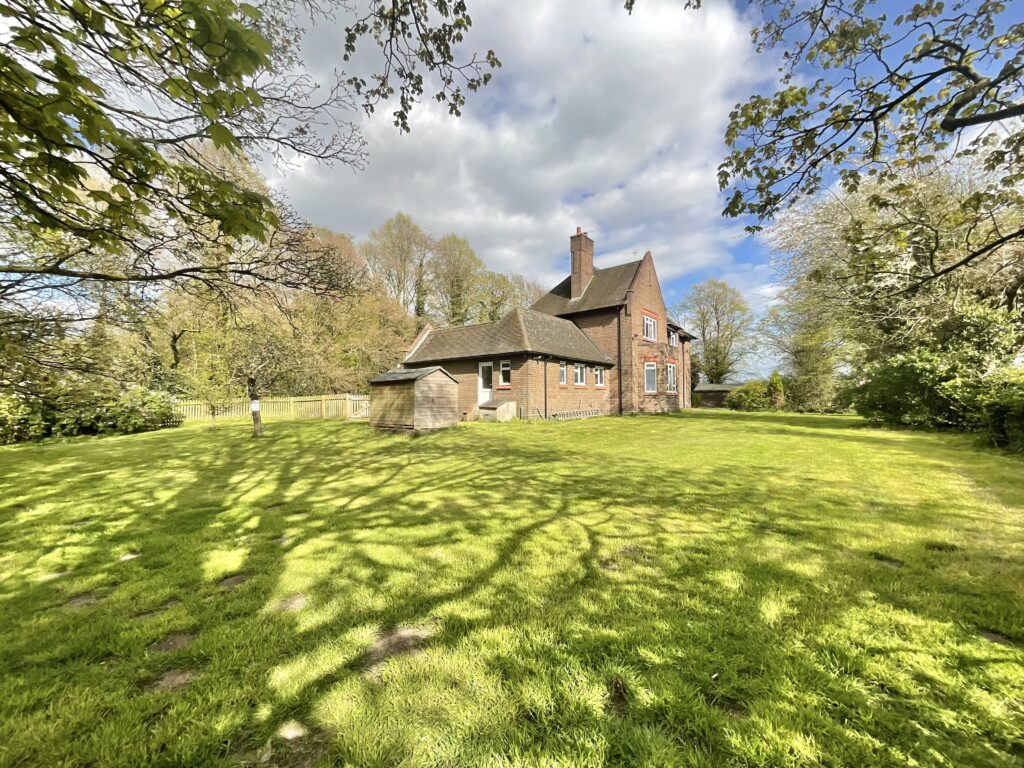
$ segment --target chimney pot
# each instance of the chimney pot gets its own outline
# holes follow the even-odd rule
[[[578,226],[576,232],[577,235],[582,233],[582,228]]]

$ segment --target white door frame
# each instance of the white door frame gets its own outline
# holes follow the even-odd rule
[[[493,380],[494,366],[494,362],[480,362],[478,365],[478,406],[490,400],[493,394],[494,386]],[[483,379],[482,370],[486,367],[491,368],[491,388],[486,390],[483,387]]]

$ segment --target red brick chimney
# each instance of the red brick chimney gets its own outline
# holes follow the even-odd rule
[[[571,287],[570,299],[577,299],[583,295],[593,276],[593,261],[594,243],[581,228],[577,226],[577,233],[570,238],[571,262]]]

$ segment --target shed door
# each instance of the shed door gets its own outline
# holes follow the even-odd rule
[[[493,388],[493,363],[489,362],[479,362],[478,389],[478,405],[482,404],[491,399]]]

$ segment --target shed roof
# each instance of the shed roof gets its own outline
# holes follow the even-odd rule
[[[458,382],[455,378],[441,366],[430,366],[425,368],[403,369],[393,369],[379,375],[370,380],[369,384],[385,384],[405,382],[418,380],[435,372],[439,371],[453,381]]]
[[[531,309],[515,309],[497,322],[432,330],[404,362],[412,364],[458,359],[484,358],[519,353],[533,353],[577,361],[610,365],[611,361],[573,322]]]
[[[740,384],[725,384],[703,383],[699,383],[694,389],[695,392],[729,392],[738,387]]]

